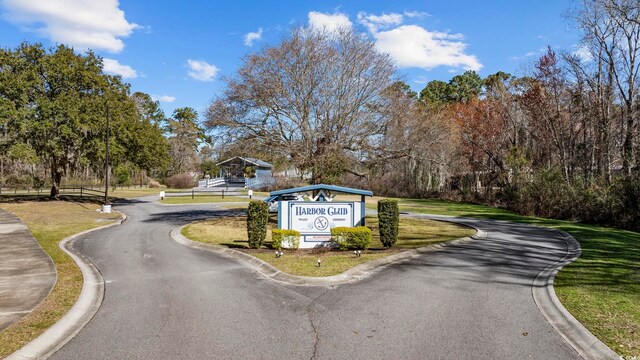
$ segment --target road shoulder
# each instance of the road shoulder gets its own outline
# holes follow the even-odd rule
[[[60,241],[59,247],[70,256],[81,270],[83,278],[83,284],[81,292],[75,304],[61,319],[35,339],[9,356],[6,360],[43,359],[49,357],[73,338],[91,320],[102,304],[105,286],[103,277],[93,263],[85,256],[77,251],[73,246],[77,239],[89,233],[122,224],[128,218],[122,213],[122,219],[107,225],[77,233]]]
[[[42,248],[30,232],[26,224],[21,219],[0,208],[0,243],[2,247],[0,254],[0,332],[29,314],[49,295],[57,280],[57,273],[55,265],[52,259]]]

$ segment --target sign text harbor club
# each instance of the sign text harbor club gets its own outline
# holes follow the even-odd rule
[[[322,215],[326,216],[330,216],[349,215],[349,209],[345,207],[339,207],[330,206],[326,207],[295,207],[295,216],[301,216],[314,215],[318,216]]]

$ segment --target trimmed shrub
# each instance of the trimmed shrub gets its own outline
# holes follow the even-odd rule
[[[392,247],[396,242],[398,237],[399,221],[399,209],[397,200],[387,199],[383,199],[378,202],[378,210],[379,226],[380,240],[386,249]]]
[[[292,249],[298,249],[300,242],[300,232],[293,230],[278,229],[274,229],[272,232],[272,248],[279,250],[283,248]]]
[[[189,174],[184,173],[182,174],[177,174],[169,177],[165,179],[166,185],[170,188],[175,188],[180,189],[189,188],[193,187],[197,185],[195,179]]]
[[[266,238],[268,218],[269,217],[268,206],[264,201],[258,200],[254,200],[249,203],[247,217],[247,226],[249,247],[256,249],[260,247]]]
[[[372,239],[372,233],[370,228],[362,226],[356,227],[336,227],[331,229],[332,242],[341,250],[366,250],[370,244]]]

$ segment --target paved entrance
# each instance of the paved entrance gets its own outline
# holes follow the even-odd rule
[[[121,226],[89,234],[76,242],[76,247],[90,258],[102,273],[106,282],[105,299],[98,313],[76,337],[54,355],[53,359],[206,359],[424,359],[579,359],[578,355],[552,327],[538,309],[532,297],[533,280],[541,270],[564,256],[567,244],[553,231],[521,225],[484,220],[464,220],[488,232],[486,239],[448,247],[444,250],[421,255],[409,261],[390,266],[360,282],[330,287],[295,286],[272,282],[235,261],[176,243],[169,236],[170,229],[192,221],[222,214],[215,205],[161,206],[148,202],[116,207],[129,215],[129,220]]]
[[[18,218],[0,208],[0,332],[33,310],[49,293],[55,284],[56,280],[56,271],[52,260],[43,250],[28,230],[26,225]]]

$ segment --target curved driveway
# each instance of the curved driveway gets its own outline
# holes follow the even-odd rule
[[[88,234],[74,246],[89,257],[101,271],[106,283],[105,299],[98,313],[77,336],[55,354],[52,359],[284,359],[571,359],[580,357],[552,327],[537,308],[532,296],[533,280],[540,271],[565,256],[566,244],[554,231],[515,224],[484,220],[460,220],[488,232],[486,239],[450,246],[440,251],[427,253],[388,267],[357,283],[326,287],[284,285],[268,280],[233,260],[175,243],[169,235],[171,229],[195,220],[214,216],[222,211],[213,205],[163,206],[143,201],[117,207],[130,217],[124,225]]]

